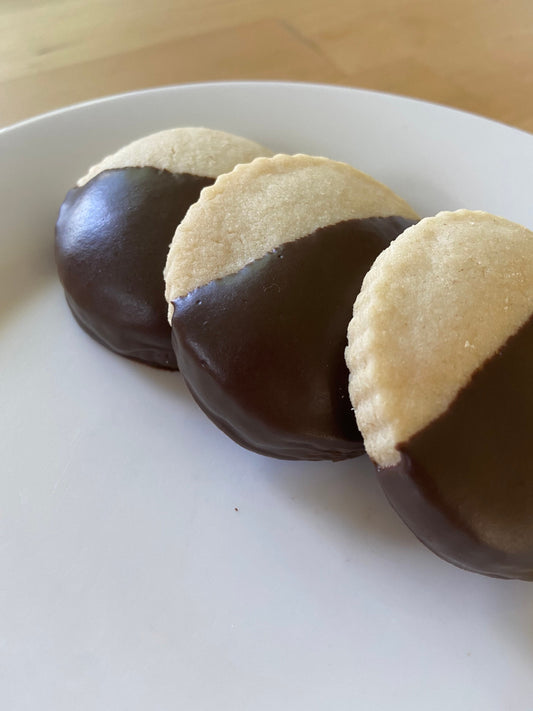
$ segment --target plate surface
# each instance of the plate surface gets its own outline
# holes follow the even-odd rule
[[[88,338],[72,320],[54,272],[53,225],[64,194],[88,166],[135,137],[176,125],[203,125],[242,134],[280,151],[320,154],[348,162],[388,184],[425,216],[443,209],[483,209],[533,227],[533,136],[484,119],[410,99],[335,87],[273,83],[234,83],[172,87],[113,97],[39,117],[0,132],[0,374],[0,573],[0,707],[4,709],[150,711],[171,709],[244,711],[354,709],[523,711],[533,699],[533,586],[527,583],[499,581],[463,572],[437,559],[412,536],[387,505],[366,458],[336,464],[279,462],[244,451],[217,431],[193,403],[178,374],[157,371],[115,356]]]

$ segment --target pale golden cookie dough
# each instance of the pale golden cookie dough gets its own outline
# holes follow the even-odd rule
[[[204,189],[198,202],[190,208],[177,230],[171,245],[165,270],[166,294],[171,320],[173,300],[214,279],[237,272],[247,264],[271,251],[281,244],[301,238],[320,228],[349,219],[395,215],[418,220],[412,208],[386,186],[347,164],[322,157],[279,154],[270,158],[258,158],[246,165],[239,165],[229,174],[221,175],[211,187]]]
[[[136,167],[151,167],[175,173],[186,173],[213,179],[221,174],[231,171],[237,164],[249,162],[258,156],[272,156],[272,151],[248,139],[221,131],[202,127],[179,127],[158,132],[138,139],[107,156],[98,163],[90,168],[86,175],[78,180],[77,185],[82,186],[102,171],[115,168]]]
[[[176,362],[166,317],[163,272],[169,246],[177,226],[192,203],[197,200],[203,188],[213,183],[216,176],[260,155],[271,155],[271,151],[247,139],[220,131],[198,127],[185,127],[162,131],[136,140],[94,165],[67,195],[61,207],[56,227],[56,262],[69,306],[80,326],[95,339],[116,353],[157,367],[176,369]]]
[[[346,360],[350,373],[349,393],[368,454],[379,467],[393,466],[401,460],[397,445],[407,440],[444,412],[475,371],[503,345],[531,316],[533,309],[533,233],[518,224],[480,211],[460,210],[456,212],[442,212],[409,228],[379,255],[366,277],[354,307],[353,318],[349,326]]]
[[[418,217],[411,207],[384,185],[348,165],[321,157],[279,154],[271,158],[259,158],[218,178],[213,186],[206,188],[179,225],[170,249],[165,270],[166,292],[173,332],[172,340],[180,370],[195,400],[218,427],[244,447],[264,455],[283,459],[338,460],[365,453],[348,398],[348,374],[344,359],[346,332],[354,301],[364,276],[378,254]]]

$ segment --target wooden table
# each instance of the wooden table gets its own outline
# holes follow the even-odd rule
[[[52,109],[103,95],[168,84],[226,79],[276,79],[334,83],[383,90],[439,102],[485,115],[533,132],[533,0],[295,0],[17,0],[2,0],[0,7],[0,126]]]

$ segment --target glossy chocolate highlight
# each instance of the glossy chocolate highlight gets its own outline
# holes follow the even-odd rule
[[[202,188],[213,183],[214,179],[185,174],[175,174],[149,167],[130,167],[103,171],[86,184],[69,191],[61,207],[56,227],[56,262],[69,306],[80,326],[96,340],[118,354],[161,368],[173,369],[177,367],[166,316],[163,271],[169,246],[175,231],[188,209],[198,198]]]
[[[503,347],[474,373],[469,383],[459,393],[446,412],[400,446],[401,461],[397,466],[382,469],[379,474],[383,488],[392,505],[418,538],[439,556],[460,567],[495,577],[533,579],[533,458],[530,434],[533,426],[533,379],[531,375],[531,357],[533,353],[533,317],[503,345]]]
[[[364,448],[347,393],[348,372],[344,359],[347,327],[363,278],[378,254],[414,221],[398,217],[378,217],[345,221],[316,231],[306,237],[286,243],[234,274],[213,281],[174,301],[173,342],[180,369],[196,401],[213,421],[239,444],[256,452],[281,459],[338,460],[363,454]]]

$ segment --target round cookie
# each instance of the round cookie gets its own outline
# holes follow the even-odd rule
[[[533,413],[533,380],[531,373],[533,346],[533,233],[521,226],[481,211],[440,212],[410,228],[378,257],[365,279],[349,325],[346,359],[350,372],[350,395],[368,453],[377,466],[381,484],[393,506],[418,538],[438,555],[460,567],[496,577],[533,579],[533,471],[530,436]]]
[[[170,242],[177,226],[191,204],[197,200],[203,188],[212,184],[217,176],[232,169],[238,163],[247,162],[260,155],[271,155],[270,151],[247,139],[211,129],[191,127],[166,130],[137,140],[104,159],[90,170],[67,195],[60,209],[56,227],[56,262],[69,307],[81,327],[95,339],[116,353],[158,367],[173,369],[177,368],[166,317],[163,270]]]
[[[406,203],[385,186],[346,164],[320,157],[278,155],[271,158],[259,158],[219,178],[191,208],[175,233],[165,269],[166,293],[178,365],[196,401],[213,421],[239,444],[262,454],[285,459],[341,459],[363,454],[362,438],[356,427],[347,392],[348,373],[343,356],[353,303],[364,275],[380,251],[418,217]]]

